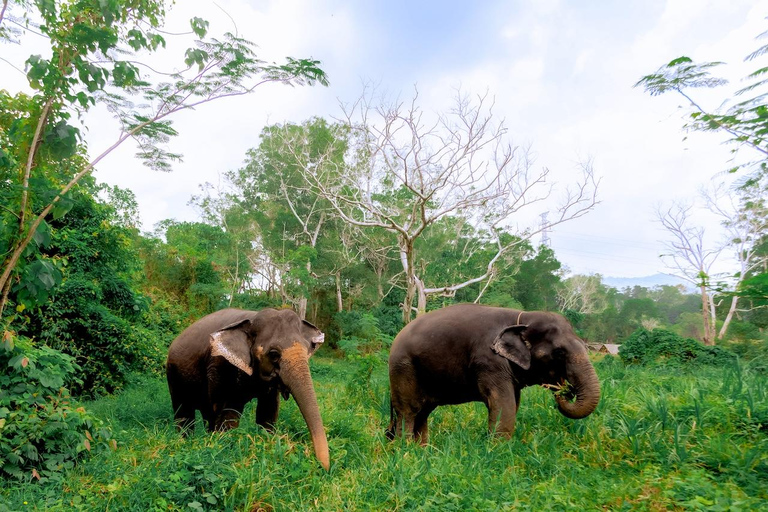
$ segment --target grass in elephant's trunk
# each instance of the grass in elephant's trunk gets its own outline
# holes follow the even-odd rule
[[[575,387],[571,383],[565,379],[563,379],[557,384],[542,384],[542,388],[543,387],[552,391],[555,396],[560,398],[565,401],[570,402],[575,401],[577,396]]]

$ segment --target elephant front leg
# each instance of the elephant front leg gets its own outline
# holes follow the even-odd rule
[[[259,395],[257,398],[256,417],[256,424],[262,426],[269,432],[273,432],[278,416],[279,410],[280,394],[277,389],[274,389]]]
[[[240,419],[245,405],[225,403],[223,404],[213,404],[213,421],[208,423],[212,426],[211,430],[216,431],[225,431],[239,426]]]
[[[488,426],[489,432],[507,438],[511,437],[514,432],[515,428],[517,408],[517,402],[516,398],[520,394],[515,392],[511,383],[506,383],[502,385],[489,386],[485,389],[484,396],[489,415],[488,420]]]

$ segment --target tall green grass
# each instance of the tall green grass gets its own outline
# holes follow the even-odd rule
[[[6,481],[0,496],[0,510],[393,510],[661,510],[672,509],[755,510],[768,507],[768,375],[736,363],[726,367],[685,370],[628,366],[610,357],[596,363],[604,394],[596,412],[585,420],[571,421],[558,414],[550,393],[538,387],[524,390],[515,435],[509,442],[487,436],[486,411],[482,403],[438,408],[430,418],[430,446],[424,447],[400,440],[388,442],[383,433],[389,418],[386,366],[382,359],[371,355],[345,362],[316,356],[311,364],[331,450],[331,470],[326,474],[315,460],[304,421],[293,401],[283,402],[276,435],[266,433],[255,425],[253,404],[247,408],[240,428],[225,433],[205,434],[200,427],[193,437],[183,440],[173,430],[167,388],[161,378],[138,378],[123,394],[89,403],[90,410],[110,424],[119,447],[115,451],[99,454],[66,473],[61,480],[43,484]]]

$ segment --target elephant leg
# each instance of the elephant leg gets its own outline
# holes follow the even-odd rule
[[[219,411],[218,407],[214,406],[214,410],[216,413],[213,429],[217,431],[225,431],[239,426],[239,422],[245,405],[235,404],[224,404]]]
[[[256,424],[264,427],[267,431],[272,432],[274,431],[274,427],[278,417],[280,397],[280,394],[277,388],[268,392],[261,394],[257,397],[256,420]]]
[[[410,438],[413,434],[417,415],[424,405],[420,397],[418,382],[411,366],[399,367],[396,371],[390,371],[392,423],[388,431],[388,436],[397,437],[405,436]]]
[[[205,425],[206,431],[210,433],[215,431],[216,423],[216,415],[214,407],[208,405],[208,406],[201,408],[201,414]]]
[[[428,429],[428,417],[434,409],[434,406],[429,405],[425,405],[423,409],[416,414],[414,424],[414,429],[413,431],[415,439],[423,446],[427,445],[429,436]]]
[[[404,435],[407,437],[411,437],[414,432],[414,427],[416,414],[408,408],[404,411],[394,407],[393,412],[393,425],[390,426],[389,432],[392,432],[392,438],[401,437]]]
[[[514,387],[515,408],[515,410],[516,414],[519,409],[521,392],[521,388],[519,387]]]
[[[174,416],[174,420],[177,430],[181,433],[183,437],[187,437],[194,432],[195,422],[195,410],[194,408],[184,404],[178,404],[173,401]]]
[[[488,423],[489,432],[508,438],[514,433],[517,409],[516,398],[516,393],[511,382],[507,382],[500,384],[492,384],[486,387],[483,393],[487,409],[489,413]]]

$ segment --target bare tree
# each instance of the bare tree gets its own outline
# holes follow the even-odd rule
[[[702,316],[704,328],[704,345],[714,345],[715,339],[715,326],[714,303],[709,292],[713,276],[711,271],[714,263],[722,252],[723,247],[711,249],[706,248],[704,241],[705,228],[691,226],[690,215],[693,205],[677,203],[666,209],[658,208],[656,217],[672,238],[664,243],[671,252],[661,256],[666,265],[678,276],[698,287],[700,291],[702,303]]]
[[[396,235],[398,251],[406,282],[406,293],[403,305],[403,321],[410,321],[415,297],[419,314],[425,312],[427,297],[431,294],[451,295],[461,288],[483,281],[493,275],[495,264],[506,251],[545,228],[585,215],[596,203],[597,184],[590,163],[582,165],[582,176],[573,189],[566,190],[551,222],[544,226],[515,228],[518,236],[508,243],[502,243],[499,235],[524,208],[543,201],[551,195],[553,187],[545,182],[550,170],[533,171],[529,153],[507,143],[507,130],[502,122],[495,123],[493,117],[493,100],[486,94],[470,98],[457,90],[454,106],[448,113],[436,115],[433,119],[418,105],[418,90],[409,102],[374,103],[370,88],[366,89],[354,104],[343,106],[344,120],[351,130],[346,172],[331,171],[327,165],[306,169],[305,178],[310,187],[327,199],[338,216],[348,223],[366,228],[382,228]],[[424,283],[417,268],[414,244],[429,226],[443,217],[461,215],[484,227],[497,243],[497,252],[489,261],[484,272],[462,282],[430,287]]]

